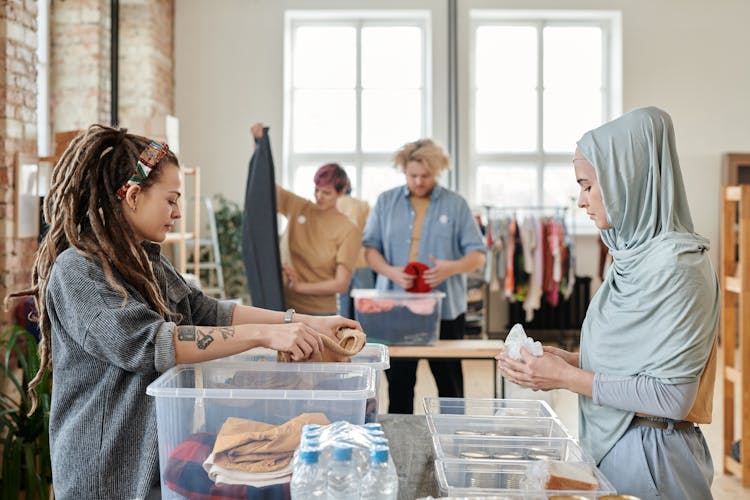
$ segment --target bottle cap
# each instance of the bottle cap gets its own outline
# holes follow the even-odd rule
[[[319,449],[315,448],[306,448],[301,450],[300,455],[300,459],[302,463],[311,464],[318,463],[320,454]]]
[[[383,463],[388,461],[388,449],[383,447],[379,447],[371,450],[370,455],[371,462],[376,463]]]
[[[352,459],[352,448],[347,446],[341,447],[334,447],[333,456],[334,460],[339,461],[347,461]]]

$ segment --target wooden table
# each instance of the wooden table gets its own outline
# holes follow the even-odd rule
[[[459,340],[438,340],[435,345],[407,346],[389,346],[389,358],[424,359],[465,359],[492,360],[493,378],[493,393],[494,397],[504,398],[504,384],[500,384],[500,390],[498,395],[498,373],[494,357],[500,352],[504,344],[502,340],[466,339]]]

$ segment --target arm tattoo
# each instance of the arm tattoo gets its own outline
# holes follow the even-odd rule
[[[199,349],[203,350],[207,349],[210,344],[215,340],[211,335],[212,329],[208,329],[208,331],[203,331],[205,330],[199,328],[196,330],[197,334],[197,340],[196,344]]]
[[[196,337],[196,330],[195,326],[189,325],[183,326],[178,326],[178,341],[195,341]]]
[[[234,336],[234,328],[232,327],[224,326],[226,327],[222,327],[218,328],[220,331],[224,340],[228,340],[230,338]]]
[[[197,327],[189,325],[178,327],[178,341],[189,341],[196,342],[197,347],[202,350],[206,350],[214,340],[214,336],[217,332],[221,333],[223,339],[226,340],[234,336],[234,329],[231,327]]]

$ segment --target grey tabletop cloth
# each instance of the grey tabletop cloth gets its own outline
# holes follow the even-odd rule
[[[399,482],[398,500],[411,500],[429,496],[438,497],[438,490],[434,472],[434,451],[425,415],[393,414],[380,414],[378,419],[388,440],[392,456],[398,472]]]

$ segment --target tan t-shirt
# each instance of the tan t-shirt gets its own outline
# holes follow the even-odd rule
[[[412,231],[412,238],[409,253],[409,262],[419,261],[419,249],[422,229],[430,203],[430,197],[417,197],[412,195],[410,198],[411,203],[415,213]]]
[[[310,201],[282,189],[277,201],[278,212],[286,216],[288,220],[287,230],[281,245],[288,244],[288,262],[282,261],[295,269],[301,281],[313,283],[329,280],[335,277],[337,264],[343,264],[349,271],[353,271],[361,247],[362,233],[345,215],[337,211],[322,212]],[[335,314],[337,310],[336,294],[324,295],[303,295],[284,286],[284,290],[286,306],[294,309],[301,313],[316,314]]]
[[[346,195],[338,198],[337,203],[337,208],[341,213],[345,215],[359,228],[360,232],[364,232],[365,227],[370,210],[369,202]],[[356,268],[363,268],[367,267],[364,257],[364,249],[361,249],[356,264]]]

